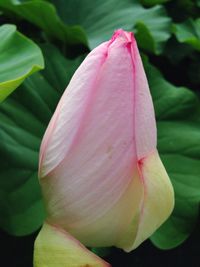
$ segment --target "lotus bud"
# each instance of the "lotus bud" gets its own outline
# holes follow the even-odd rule
[[[169,216],[174,206],[174,195],[171,183],[158,154],[156,147],[157,142],[155,117],[153,105],[146,77],[135,39],[132,33],[117,29],[111,40],[103,43],[93,50],[82,63],[73,76],[56,109],[43,138],[40,152],[39,175],[47,212],[47,222],[68,232],[86,246],[95,247],[115,246],[128,251],[133,250],[153,233]]]

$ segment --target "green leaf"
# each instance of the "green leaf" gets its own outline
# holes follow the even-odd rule
[[[140,4],[138,0],[134,1],[128,0],[112,0],[104,1],[104,3],[100,0],[93,1],[89,0],[80,1],[78,0],[59,0],[53,1],[61,17],[66,24],[63,23],[57,15],[54,6],[46,1],[38,0],[34,1],[29,0],[21,3],[13,0],[0,0],[0,7],[13,12],[44,30],[48,36],[56,38],[67,43],[81,43],[87,46],[87,38],[88,36],[89,47],[92,49],[102,42],[110,39],[115,29],[122,28],[129,31],[134,30],[138,38],[139,46],[153,53],[161,53],[164,44],[171,34],[170,30],[171,20],[166,14],[164,7],[156,6],[152,8],[146,9]],[[146,44],[146,42],[151,44],[150,48]],[[88,34],[86,38],[85,32]]]
[[[156,232],[151,238],[152,242],[158,247],[163,249],[167,249],[175,247],[184,241],[190,235],[197,221],[199,212],[200,192],[200,119],[200,112],[199,110],[200,102],[196,95],[188,89],[181,87],[175,87],[164,79],[159,72],[150,66],[147,66],[147,70],[151,91],[153,97],[157,120],[158,136],[158,148],[163,162],[171,179],[175,192],[175,209],[170,217]]]
[[[78,43],[82,43],[87,45],[87,41],[86,36],[82,28],[78,26],[68,26],[63,23],[57,15],[55,7],[51,4],[45,1],[41,0],[31,0],[22,2],[13,0],[0,0],[0,7],[15,13],[21,17],[34,24],[43,30],[50,38],[54,37],[66,43],[73,44]]]
[[[114,30],[121,28],[130,31],[134,29],[138,38],[139,46],[151,52],[160,53],[162,50],[163,45],[170,36],[170,29],[171,19],[167,17],[164,7],[158,6],[147,9],[143,8],[139,1],[125,0],[108,0],[103,2],[100,0],[93,1],[87,0],[82,1],[76,0],[53,0],[54,3],[58,10],[58,12],[65,23],[72,25],[77,24],[81,25],[85,30],[87,34],[90,48],[93,48],[102,42],[110,38]],[[152,43],[151,47],[146,46],[146,41]]]
[[[0,63],[1,61],[0,68],[0,102],[2,101],[22,83],[26,77],[39,70],[44,67],[44,63],[42,53],[40,49],[36,44],[26,37],[17,31],[15,26],[6,24],[7,25],[0,26],[0,41],[1,39],[0,48]]]
[[[148,6],[147,7],[156,5],[165,3],[170,1],[172,0],[140,0],[140,1],[144,6]]]
[[[37,73],[26,79],[24,83],[8,98],[0,105],[0,156],[1,160],[0,169],[0,226],[9,233],[16,235],[25,235],[31,233],[41,226],[45,216],[41,198],[41,194],[37,176],[39,146],[46,127],[50,119],[60,97],[73,72],[77,65],[76,61],[66,61],[57,50],[47,46],[44,52],[46,60],[46,69],[41,73]]]
[[[178,42],[178,40],[174,37],[167,42],[167,43],[165,47],[164,55],[169,59],[171,64],[175,65],[182,64],[184,64],[180,62],[185,59],[185,58],[191,56],[194,51],[194,50],[190,45]],[[181,72],[179,68],[177,66],[177,71],[180,72]],[[170,66],[167,67],[170,68]]]
[[[199,51],[200,51],[200,19],[192,20],[193,19],[188,19],[188,20],[182,23],[178,24],[174,24],[173,28],[175,36],[176,36],[177,40],[181,43],[189,44],[190,45],[195,49]]]

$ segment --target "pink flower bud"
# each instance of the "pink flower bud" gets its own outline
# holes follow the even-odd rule
[[[165,221],[172,211],[174,203],[174,198],[172,186],[156,149],[156,126],[154,110],[146,76],[143,67],[135,39],[131,33],[121,30],[117,30],[111,40],[100,45],[89,54],[77,70],[71,80],[59,103],[46,131],[41,145],[39,173],[40,181],[47,210],[47,221],[64,229],[87,246],[116,246],[128,251],[137,247],[141,242],[147,238]]]

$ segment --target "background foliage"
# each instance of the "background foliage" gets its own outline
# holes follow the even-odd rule
[[[105,1],[97,0],[45,0],[0,0],[0,53],[0,101],[4,100],[0,105],[0,211],[1,241],[5,250],[4,254],[6,265],[19,267],[32,266],[32,253],[34,238],[45,216],[37,177],[38,153],[41,139],[50,118],[62,93],[74,72],[88,52],[98,44],[110,38],[114,30],[121,28],[134,32],[142,55],[152,94],[156,113],[158,132],[158,148],[175,190],[176,205],[172,215],[151,238],[151,242],[147,241],[138,249],[130,254],[126,254],[119,250],[92,249],[98,254],[106,256],[108,261],[115,266],[140,266],[160,266],[162,261],[162,266],[186,266],[190,263],[195,267],[200,265],[200,257],[197,251],[199,244],[200,160],[200,102],[199,98],[200,70],[200,1],[196,0],[109,0]],[[172,249],[164,251],[158,249]]]

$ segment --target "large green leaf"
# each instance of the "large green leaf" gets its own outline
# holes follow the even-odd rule
[[[135,30],[140,47],[145,49],[151,52],[160,53],[165,42],[170,36],[170,30],[171,20],[166,14],[164,7],[156,6],[152,8],[146,9],[140,4],[138,0],[109,0],[102,2],[102,0],[97,0],[93,1],[89,0],[52,0],[58,10],[58,13],[66,24],[64,24],[57,15],[54,6],[45,1],[39,0],[31,0],[20,3],[19,1],[9,0],[0,0],[0,6],[15,13],[33,23],[44,30],[49,35],[68,43],[75,43],[79,42],[85,44],[87,43],[86,39],[88,38],[89,46],[91,49],[106,40],[110,39],[113,31],[119,28],[123,28],[127,30]],[[87,38],[84,32],[84,30],[87,34]]]
[[[34,0],[26,1],[22,2],[13,0],[0,0],[0,7],[15,13],[16,14],[41,28],[50,37],[54,37],[62,41],[70,44],[79,43],[87,44],[86,36],[82,28],[78,26],[68,26],[63,23],[58,16],[56,12],[55,7],[51,4],[45,1],[41,0]]]
[[[75,62],[67,61],[63,58],[57,50],[49,48],[45,49],[46,55],[46,67],[44,73],[37,73],[26,79],[26,81],[7,99],[0,105],[0,156],[1,160],[0,169],[0,226],[5,230],[14,235],[23,235],[28,234],[34,231],[42,224],[44,217],[44,212],[41,199],[41,195],[37,177],[38,161],[38,152],[42,136],[63,90],[68,82],[76,66]]]
[[[26,37],[17,31],[15,26],[7,24],[0,27],[0,63],[0,102],[3,100],[23,82],[25,78],[44,67],[43,57],[40,48],[36,44]]]
[[[160,53],[164,42],[170,37],[170,19],[167,15],[163,7],[159,6],[147,9],[143,8],[139,1],[125,0],[109,0],[105,1],[99,0],[94,1],[88,0],[78,1],[80,0],[52,0],[56,6],[61,17],[68,24],[80,24],[85,30],[88,37],[90,48],[93,48],[102,42],[109,39],[115,29],[122,28],[126,30],[135,30],[140,47],[152,52]]]
[[[160,248],[165,249],[173,248],[183,242],[191,233],[196,223],[199,214],[200,192],[200,111],[199,113],[200,102],[194,93],[182,87],[178,88],[167,82],[158,71],[151,67],[148,67],[147,70],[157,118],[158,136],[158,147],[161,157],[173,184],[175,192],[175,208],[171,216],[159,229],[151,238],[154,244]]]
[[[140,0],[140,2],[145,6],[149,6],[147,7],[152,6],[165,3],[170,1],[172,0]]]
[[[184,22],[179,24],[175,24],[173,27],[174,33],[178,41],[181,43],[189,44],[190,45],[195,49],[199,51],[200,51],[200,19],[195,20],[189,19],[188,20]]]

